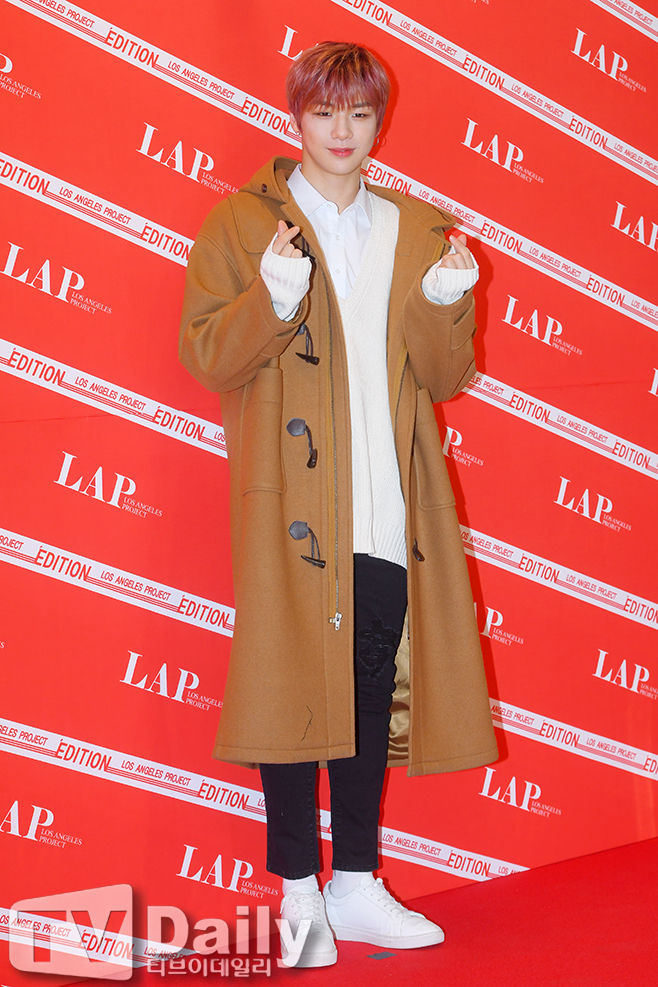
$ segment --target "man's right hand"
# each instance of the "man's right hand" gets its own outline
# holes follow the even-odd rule
[[[283,257],[303,258],[303,253],[290,242],[300,232],[300,228],[296,225],[289,229],[284,221],[279,220],[278,225],[277,235],[272,245],[272,252]]]

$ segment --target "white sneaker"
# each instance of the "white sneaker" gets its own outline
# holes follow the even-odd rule
[[[337,960],[337,952],[333,934],[328,923],[324,899],[319,889],[314,891],[300,890],[290,891],[283,899],[281,905],[281,918],[289,923],[287,929],[279,924],[281,941],[282,961],[285,966],[308,967],[319,967],[333,965]],[[304,919],[306,923],[300,927]]]
[[[327,917],[337,940],[357,941],[395,949],[408,949],[427,946],[443,942],[445,937],[442,929],[419,913],[407,909],[393,898],[380,880],[369,875],[362,878],[359,886],[343,897],[334,897],[331,892],[331,881],[324,888]]]

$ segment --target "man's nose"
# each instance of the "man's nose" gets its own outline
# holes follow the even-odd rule
[[[341,113],[336,115],[334,119],[333,136],[339,140],[347,140],[351,135],[351,122],[349,116]]]

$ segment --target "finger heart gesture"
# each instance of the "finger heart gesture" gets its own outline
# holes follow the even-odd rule
[[[302,251],[295,247],[291,241],[300,231],[300,227],[296,226],[289,228],[283,220],[279,220],[276,239],[272,245],[272,249],[273,253],[285,257],[300,258],[304,257]]]

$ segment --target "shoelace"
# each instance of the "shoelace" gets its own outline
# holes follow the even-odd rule
[[[305,918],[324,923],[324,903],[319,892],[290,892],[286,897],[293,907],[296,920],[301,920]]]
[[[390,914],[397,916],[407,915],[408,911],[405,907],[392,897],[385,887],[381,878],[377,878],[374,884],[369,887],[373,898],[383,905]]]

